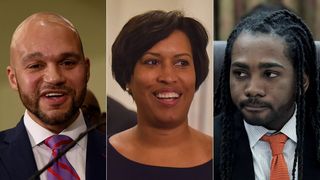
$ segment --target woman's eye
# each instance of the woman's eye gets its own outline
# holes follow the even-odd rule
[[[181,66],[188,66],[190,64],[189,61],[185,60],[180,60],[174,65]]]
[[[147,60],[143,61],[143,64],[151,65],[155,65],[159,64],[159,61],[155,59],[149,59],[151,60]]]

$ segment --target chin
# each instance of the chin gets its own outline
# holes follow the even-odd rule
[[[263,123],[263,120],[258,118],[252,119],[251,117],[250,119],[246,118],[245,117],[245,121],[249,124],[255,126],[264,126],[265,123]]]
[[[43,114],[41,115],[40,116],[40,120],[44,122],[45,124],[54,125],[59,125],[67,123],[70,120],[66,119],[65,115],[57,114],[53,115],[47,114]]]
[[[244,119],[248,124],[256,126],[264,126],[267,122],[268,121],[265,117],[257,116],[248,116],[244,114],[243,117],[244,115]]]
[[[174,117],[170,116],[166,117],[157,118],[156,121],[155,119],[154,125],[159,128],[165,129],[169,129],[177,127],[185,122],[186,121],[181,119],[183,118]]]
[[[77,111],[73,111],[70,109],[59,109],[55,110],[52,110],[48,112],[45,112],[41,111],[37,113],[38,118],[46,124],[52,125],[56,125],[67,124],[71,121],[74,120],[75,116],[77,115]]]

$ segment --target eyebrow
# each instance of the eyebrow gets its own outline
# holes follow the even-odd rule
[[[278,67],[284,69],[286,68],[282,65],[278,63],[272,62],[267,62],[265,63],[259,63],[258,67],[260,68],[258,69],[264,69]],[[239,62],[235,62],[231,64],[231,67],[237,67],[245,69],[249,69],[249,66],[246,64]]]
[[[71,52],[66,52],[59,55],[60,58],[70,57],[74,57],[78,59],[79,59],[83,56],[82,55],[77,53]]]
[[[192,55],[188,53],[182,53],[174,55],[174,57],[188,56],[188,57],[192,58]],[[159,53],[147,52],[143,54],[145,55],[149,54],[154,56],[161,57],[161,55]]]
[[[25,62],[31,59],[41,58],[45,56],[40,52],[33,52],[35,53],[31,53],[22,58],[23,62]],[[81,58],[81,55],[77,53],[71,52],[66,52],[61,54],[57,57],[61,58],[72,57],[78,58]]]
[[[278,63],[270,62],[266,63],[260,63],[259,66],[260,69],[267,68],[271,68],[278,67],[284,69],[285,69],[284,66]]]
[[[31,59],[33,59],[43,57],[43,54],[39,52],[36,52],[28,54],[22,58],[22,61],[25,62]]]
[[[236,67],[245,69],[249,69],[249,66],[243,63],[239,62],[235,62],[231,64],[231,67]]]

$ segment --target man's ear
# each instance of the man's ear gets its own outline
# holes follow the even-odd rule
[[[16,76],[14,68],[12,66],[8,66],[7,69],[7,74],[10,85],[12,89],[17,90],[18,90],[18,88]]]
[[[309,86],[309,78],[307,74],[305,73],[303,73],[303,82],[304,94],[306,92]]]

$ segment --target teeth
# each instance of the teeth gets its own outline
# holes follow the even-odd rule
[[[45,97],[51,97],[62,96],[64,94],[60,93],[49,93],[45,95],[47,96]]]
[[[157,98],[166,99],[178,98],[179,96],[179,94],[174,92],[168,92],[166,93],[158,93],[156,96]]]

